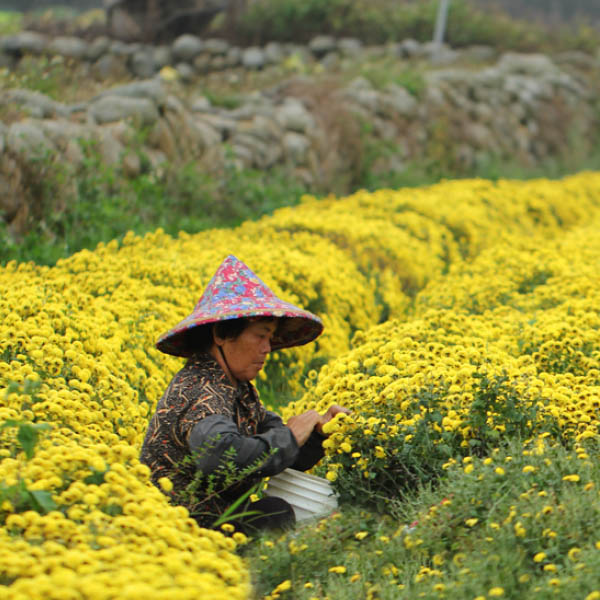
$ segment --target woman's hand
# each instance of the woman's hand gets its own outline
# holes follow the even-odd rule
[[[323,417],[316,410],[310,410],[299,415],[292,416],[286,423],[287,427],[291,430],[296,440],[299,447],[301,447],[308,439],[313,430],[318,424]]]
[[[325,435],[322,430],[323,425],[340,413],[349,414],[350,410],[335,404],[330,407],[323,416],[313,409],[299,415],[292,416],[286,423],[287,427],[291,430],[300,448],[308,439],[314,428],[322,435]]]
[[[339,413],[348,414],[352,411],[344,407],[335,404],[330,406],[326,413],[320,417],[320,419],[316,426],[317,431],[322,435],[326,435],[323,432],[322,427]]]

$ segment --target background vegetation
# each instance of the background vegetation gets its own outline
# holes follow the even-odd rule
[[[364,123],[351,142],[355,157],[346,181],[309,186],[281,168],[267,171],[239,170],[227,163],[221,173],[199,173],[191,164],[173,164],[155,171],[141,152],[142,174],[132,178],[124,178],[118,168],[103,166],[94,147],[85,147],[86,159],[72,186],[68,186],[66,171],[42,155],[27,171],[25,184],[35,201],[31,217],[31,228],[25,236],[16,237],[0,222],[0,265],[14,259],[50,264],[83,248],[94,248],[99,242],[122,238],[128,229],[141,234],[161,226],[171,235],[183,230],[191,233],[213,227],[227,227],[297,203],[303,194],[351,193],[356,190],[420,185],[457,177],[513,178],[556,177],[597,166],[600,153],[597,149],[581,154],[570,148],[534,167],[492,157],[487,163],[467,168],[451,160],[443,134],[438,145],[432,144],[427,155],[407,166],[402,172],[375,173],[371,167],[390,149],[369,139],[369,123]],[[375,0],[259,0],[251,3],[234,31],[224,29],[223,19],[216,19],[209,34],[230,36],[240,43],[263,43],[273,40],[305,42],[316,34],[329,33],[338,36],[355,36],[370,44],[410,38],[423,42],[432,38],[438,0],[411,1]],[[485,44],[497,49],[547,52],[582,50],[591,53],[598,51],[600,34],[589,25],[564,19],[552,27],[514,18],[499,9],[513,6],[509,1],[490,3],[484,8],[470,0],[452,0],[446,39],[452,47]],[[0,72],[0,80],[5,87],[26,87],[58,98],[79,88],[80,79],[70,63],[23,59],[17,73]],[[0,13],[0,33],[13,33],[23,27],[69,32],[76,22],[78,32],[98,33],[97,18],[79,20],[63,10],[50,12]],[[388,65],[364,64],[359,70],[377,86],[394,76],[417,97],[423,85],[421,66],[394,75]],[[595,4],[579,0],[575,13],[594,16]],[[25,11],[56,3],[32,2],[19,5]],[[208,96],[226,98],[228,92],[205,91]],[[562,2],[552,4],[561,16],[566,15]],[[530,10],[542,11],[542,3],[527,3]],[[73,8],[73,3],[61,2],[63,6]]]

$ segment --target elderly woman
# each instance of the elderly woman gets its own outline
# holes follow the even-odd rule
[[[281,300],[243,263],[231,255],[224,260],[211,280],[192,313],[158,340],[157,348],[165,353],[188,358],[186,365],[175,375],[158,404],[147,430],[140,459],[149,466],[155,483],[165,476],[172,482],[171,501],[185,506],[201,526],[210,526],[234,502],[264,477],[274,475],[289,467],[306,471],[322,458],[323,425],[340,412],[349,412],[335,404],[323,415],[313,410],[291,417],[285,425],[278,415],[264,408],[252,383],[271,351],[307,343],[319,336],[323,328],[321,320],[311,313]],[[295,521],[292,507],[281,498],[266,497],[255,502],[245,501],[235,510],[241,517],[233,521],[238,529],[245,530],[291,526]],[[233,485],[225,481],[237,472],[238,480]]]

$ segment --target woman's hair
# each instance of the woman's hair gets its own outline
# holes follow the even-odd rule
[[[243,317],[219,321],[215,323],[191,328],[185,334],[185,346],[191,351],[195,353],[200,352],[207,352],[211,347],[214,341],[213,332],[213,325],[215,335],[221,338],[235,340],[246,328],[251,322],[262,321],[272,322],[278,318],[266,316],[251,319]]]

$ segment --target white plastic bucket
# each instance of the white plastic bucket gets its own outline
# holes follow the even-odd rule
[[[265,494],[269,496],[276,496],[285,500],[293,507],[297,522],[303,521],[307,519],[320,517],[329,514],[338,507],[337,498],[330,484],[326,479],[288,468],[268,480]]]

